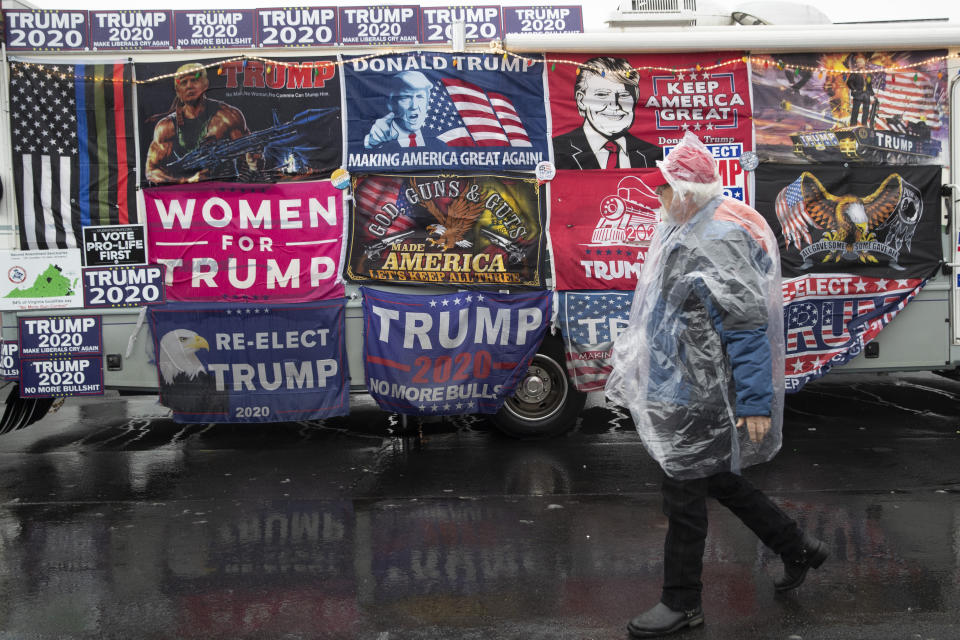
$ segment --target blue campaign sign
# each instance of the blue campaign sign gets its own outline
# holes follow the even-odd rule
[[[117,49],[129,50],[148,49],[167,49],[173,47],[173,13],[168,10],[107,10],[90,12],[90,39],[92,49],[108,50]]]
[[[62,316],[18,317],[20,354],[22,358],[27,358],[57,355],[66,356],[98,354],[102,352],[102,325],[100,316],[90,315],[86,316]]]
[[[464,22],[466,41],[487,42],[501,37],[501,18],[500,7],[495,5],[454,7],[421,7],[421,43],[446,43],[452,40],[452,26],[454,22]]]
[[[17,341],[3,341],[0,347],[0,379],[15,380],[19,379],[20,373],[20,366],[19,345]]]
[[[552,34],[583,33],[582,7],[578,6],[529,6],[527,7],[503,7],[503,30],[504,34],[515,33],[543,33]]]
[[[85,308],[120,308],[159,304],[165,302],[164,277],[163,267],[158,265],[129,266],[83,269],[83,295]]]
[[[88,16],[87,11],[36,9],[38,10],[3,10],[6,33],[6,46],[9,51],[72,51],[88,49]]]
[[[150,309],[150,322],[155,350],[161,403],[173,410],[177,422],[279,422],[316,419],[349,413],[349,387],[344,332],[345,298],[293,305],[207,304],[171,304]]]
[[[260,47],[300,47],[333,45],[337,43],[337,7],[298,7],[294,8],[258,9],[258,41]]]
[[[21,362],[20,397],[60,397],[94,395],[102,395],[104,391],[103,379],[102,356],[80,357],[25,359]]]
[[[454,170],[533,170],[538,163],[549,158],[546,116],[543,95],[543,57],[536,60],[494,55],[412,52],[371,58],[355,57],[345,63],[346,92],[351,98],[348,104],[348,168],[370,172],[378,170],[429,170],[439,168]]]
[[[389,6],[341,7],[339,11],[340,37],[341,44],[415,44],[419,42],[419,7],[415,5],[391,5]]]
[[[247,48],[256,46],[256,15],[254,10],[183,10],[174,12],[176,49]]]
[[[495,413],[512,393],[528,367],[542,340],[548,324],[550,293],[546,291],[500,294],[475,291],[438,295],[412,295],[384,292],[363,287],[364,339],[364,361],[368,390],[383,409],[411,415],[444,415],[470,413]]]

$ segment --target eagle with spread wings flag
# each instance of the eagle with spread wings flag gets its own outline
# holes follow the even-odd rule
[[[456,246],[467,248],[471,247],[473,243],[464,237],[473,227],[477,219],[482,215],[486,208],[483,202],[473,202],[465,197],[465,192],[461,191],[459,195],[451,200],[444,211],[434,200],[423,200],[422,204],[438,222],[426,226],[426,230],[429,234],[425,242],[438,248],[442,251],[446,251]],[[416,187],[416,180],[412,179],[413,186]]]
[[[857,243],[877,241],[877,232],[882,228],[887,228],[886,245],[896,239],[897,251],[904,243],[909,250],[913,233],[922,208],[919,192],[896,173],[890,174],[873,193],[863,198],[853,195],[838,196],[831,194],[811,172],[805,171],[793,182],[778,193],[775,205],[776,213],[782,227],[786,248],[794,245],[799,249],[812,242],[810,228],[825,230],[821,240],[844,243],[844,248],[831,248],[821,262],[839,262],[845,254],[856,255],[861,263],[878,263],[877,258]]]

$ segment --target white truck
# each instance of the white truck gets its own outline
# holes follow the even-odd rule
[[[690,2],[658,1],[652,12],[628,11],[629,16],[648,25],[640,30],[626,21],[604,32],[569,35],[538,35],[506,34],[502,45],[506,51],[535,54],[547,52],[605,54],[693,52],[700,51],[745,51],[755,54],[769,53],[877,50],[893,51],[946,48],[953,54],[960,45],[960,26],[944,23],[864,25],[819,25],[774,26],[763,24],[720,26],[649,26],[651,19],[670,17],[661,24],[684,24],[684,18],[691,18]],[[863,353],[844,366],[840,371],[874,372],[934,370],[957,376],[960,359],[960,222],[955,209],[960,196],[948,168],[944,168],[942,219],[943,264],[941,270]],[[584,405],[587,395],[574,389],[568,379],[561,335],[548,335],[517,390],[494,419],[505,432],[524,438],[561,433],[571,426]],[[157,370],[147,357],[148,329],[138,325],[139,309],[97,311],[103,321],[104,387],[124,392],[153,393],[157,388]],[[0,104],[5,115],[0,121],[0,158],[0,178],[7,192],[0,203],[0,248],[18,249],[16,201],[12,196],[11,132],[7,115],[10,110],[8,65],[0,65]],[[346,341],[351,393],[366,393],[362,355],[363,322],[358,287],[347,284]],[[51,399],[20,399],[15,381],[7,384],[6,404],[0,423],[0,433],[22,428],[42,418],[51,407]],[[957,59],[949,59],[950,165],[960,162],[956,127],[958,96]],[[51,63],[72,59],[117,59],[117,53],[32,53],[24,58]],[[5,341],[16,341],[18,316],[51,315],[51,311],[3,312],[2,336]],[[168,61],[202,53],[132,51],[123,53],[138,61]],[[361,54],[375,50],[345,46],[338,53]],[[489,45],[466,45],[467,51],[490,51]],[[258,48],[247,53],[266,56],[280,52]],[[129,339],[139,331],[135,347],[127,358]],[[59,310],[53,314],[77,315],[81,310]],[[331,54],[329,46],[316,53]]]

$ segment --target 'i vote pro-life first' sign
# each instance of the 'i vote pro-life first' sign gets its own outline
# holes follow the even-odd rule
[[[100,316],[68,316],[22,317],[18,318],[18,328],[20,355],[24,358],[30,358],[48,356],[72,356],[98,354],[102,352],[102,325]]]
[[[84,265],[88,267],[145,264],[147,260],[146,248],[145,229],[144,225],[109,225],[105,226],[83,226],[83,246]]]
[[[374,290],[363,287],[364,335],[364,363],[368,390],[382,409],[410,415],[446,415],[472,413],[495,413],[512,393],[526,371],[544,336],[549,320],[550,292],[544,291],[504,294],[470,291],[441,295],[408,295]]]

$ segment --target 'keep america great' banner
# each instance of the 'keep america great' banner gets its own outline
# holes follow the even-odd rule
[[[541,343],[547,327],[550,293],[545,291],[514,294],[500,294],[475,291],[438,295],[408,295],[383,292],[363,287],[364,330],[364,362],[368,389],[382,409],[413,415],[446,415],[468,413],[495,413],[513,392]]]
[[[347,111],[347,168],[365,172],[446,168],[453,170],[532,170],[540,161],[548,159],[547,123],[545,115],[542,61],[495,55],[413,52],[367,59],[361,57],[348,59],[344,67],[346,93],[349,97]]]
[[[567,64],[552,65],[548,73],[551,111],[554,161],[558,169],[576,170],[654,167],[664,148],[677,144],[687,130],[695,132],[706,145],[733,145],[729,148],[714,150],[722,165],[729,159],[723,155],[753,150],[750,93],[747,64],[732,52],[715,53],[634,55],[625,57],[548,54],[548,58],[563,58],[581,63],[580,68]],[[643,67],[659,67],[678,70],[647,69]],[[718,61],[729,63],[712,68]]]

